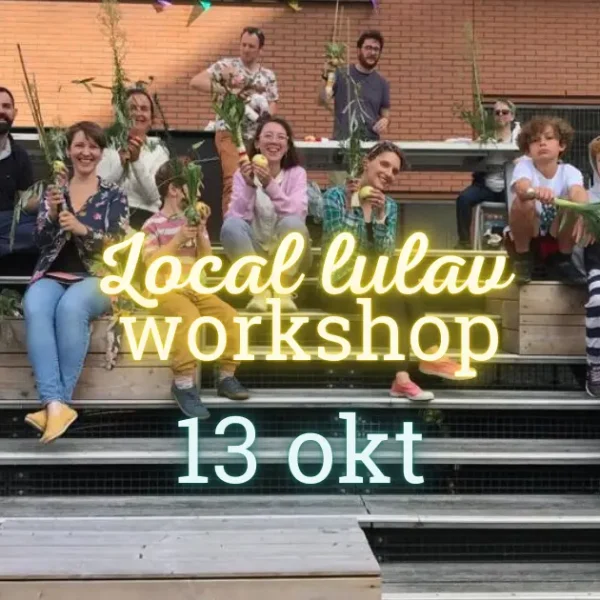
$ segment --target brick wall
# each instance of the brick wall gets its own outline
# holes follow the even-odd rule
[[[600,4],[595,0],[572,0],[567,3],[556,0],[381,0],[380,15],[373,13],[369,5],[346,5],[345,14],[350,17],[350,40],[355,40],[361,30],[379,27],[387,38],[380,69],[392,84],[392,139],[429,140],[468,135],[466,128],[453,115],[452,106],[470,99],[470,80],[463,25],[472,19],[480,43],[482,88],[486,96],[533,97],[546,96],[588,98],[598,94],[599,65],[596,39],[600,28]],[[179,5],[157,14],[149,1],[132,3],[123,1],[122,10],[128,42],[127,70],[132,79],[154,76],[171,126],[188,129],[204,127],[211,116],[208,99],[189,90],[189,78],[219,57],[236,54],[240,29],[247,24],[262,27],[267,36],[264,63],[276,70],[280,85],[280,113],[290,119],[298,137],[310,134],[329,136],[331,129],[330,117],[315,104],[324,44],[330,35],[335,4],[305,2],[299,14],[284,6],[215,6],[187,28],[190,6]],[[36,73],[47,121],[60,117],[65,124],[84,117],[107,123],[110,117],[109,93],[98,89],[92,94],[69,82],[74,79],[94,76],[109,85],[111,76],[110,51],[97,23],[98,3],[86,1],[1,0],[2,33],[0,83],[14,90],[20,110],[18,125],[31,125],[31,118],[23,96],[16,44],[22,44],[29,70]],[[469,177],[462,175],[408,173],[403,176],[402,189],[408,191],[440,192],[458,190]]]

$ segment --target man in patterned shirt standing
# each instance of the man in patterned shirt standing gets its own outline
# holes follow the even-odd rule
[[[191,81],[191,87],[204,93],[217,94],[224,91],[223,85],[227,84],[233,93],[245,90],[242,97],[246,103],[246,114],[242,127],[242,133],[246,144],[252,140],[256,131],[258,119],[266,113],[274,116],[278,99],[277,79],[273,71],[263,67],[260,60],[265,41],[265,35],[260,29],[253,27],[246,27],[242,32],[240,43],[240,58],[224,58],[211,65],[209,68],[195,76]],[[230,133],[225,128],[221,121],[216,122],[215,144],[221,163],[223,175],[222,207],[223,215],[226,213],[231,197],[233,175],[238,167],[238,151]]]

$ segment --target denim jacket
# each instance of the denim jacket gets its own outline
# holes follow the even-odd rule
[[[129,213],[127,196],[121,188],[114,184],[106,182],[99,178],[99,190],[88,199],[79,211],[75,213],[67,190],[62,191],[69,208],[80,222],[88,228],[88,233],[83,236],[72,236],[81,259],[88,272],[91,273],[92,263],[101,257],[108,238],[118,239],[125,236],[128,227]],[[46,274],[66,243],[66,232],[62,231],[58,222],[50,219],[48,202],[45,188],[42,194],[34,235],[41,252],[30,283],[35,282]]]

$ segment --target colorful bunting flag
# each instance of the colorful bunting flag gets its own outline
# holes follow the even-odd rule
[[[156,12],[161,12],[167,8],[171,7],[172,5],[171,1],[169,0],[154,0],[154,4],[153,5]]]

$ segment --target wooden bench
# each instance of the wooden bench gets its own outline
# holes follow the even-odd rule
[[[2,519],[0,533],[0,597],[12,600],[28,600],[42,597],[46,600],[102,600],[112,597],[122,600],[188,600],[193,597],[214,600],[312,600],[320,598],[330,600],[381,600],[381,579],[380,568],[356,519],[350,516],[295,517],[126,517]]]
[[[520,287],[515,285],[504,290],[494,291],[486,296],[486,312],[501,315],[502,321],[501,338],[502,350],[521,355],[578,356],[585,352],[585,306],[588,296],[587,287],[565,285],[558,282],[533,282]]]
[[[169,362],[161,361],[157,354],[151,354],[136,362],[131,355],[125,337],[122,345],[115,369],[111,371],[105,368],[106,334],[109,319],[100,319],[93,323],[89,350],[82,375],[75,390],[74,397],[81,400],[110,400],[129,399],[130,401],[161,400],[170,398],[170,389],[172,378]],[[31,400],[37,398],[32,368],[27,353],[26,343],[25,322],[21,319],[4,319],[0,326],[0,382],[0,400]],[[151,339],[148,344],[151,349],[153,345]]]

